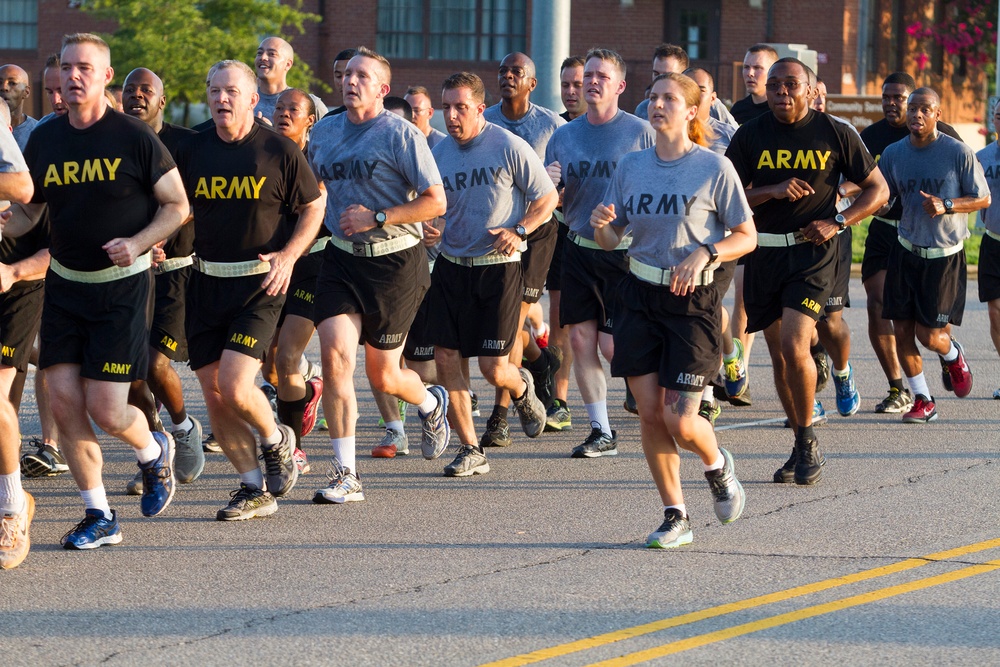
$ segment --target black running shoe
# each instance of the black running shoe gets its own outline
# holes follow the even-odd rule
[[[509,425],[505,418],[496,416],[492,416],[487,420],[487,425],[480,442],[480,447],[508,447],[512,444]]]
[[[797,459],[794,468],[794,482],[799,485],[812,485],[819,481],[822,467],[825,463],[825,459],[819,449],[818,440],[812,439],[796,443]]]

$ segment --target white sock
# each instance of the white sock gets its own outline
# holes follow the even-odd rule
[[[608,413],[607,404],[606,400],[595,403],[585,404],[585,408],[589,419],[592,423],[596,423],[600,425],[602,432],[610,435],[612,430],[610,424]]]
[[[22,486],[20,472],[16,469],[15,472],[4,475],[0,475],[0,513],[15,513],[19,514],[24,512],[26,508],[26,498]]]
[[[721,469],[723,468],[725,463],[725,459],[723,455],[720,450],[717,458],[715,462],[709,465],[703,464],[704,471],[708,472]]]
[[[280,429],[276,428],[270,435],[266,436],[261,435],[261,445],[271,446],[275,445],[281,442],[281,434]]]
[[[846,369],[842,370],[834,368],[832,371],[833,375],[840,378],[845,378],[849,375],[850,371],[850,366],[849,363]]]
[[[686,508],[686,504],[681,504],[675,505],[664,505],[664,511],[668,509],[677,509],[683,516],[687,516]]]
[[[907,377],[907,382],[914,397],[919,394],[929,398],[931,397],[926,380],[923,373],[920,373],[913,377]]]
[[[145,464],[155,460],[160,456],[162,450],[158,442],[153,437],[152,433],[150,433],[150,442],[144,449],[136,449],[135,452],[137,459],[140,464]]]
[[[436,396],[429,391],[425,391],[425,396],[421,402],[417,404],[419,415],[425,416],[432,412],[438,406],[438,400]]]
[[[240,482],[249,486],[253,486],[263,490],[265,489],[263,472],[259,467],[244,473],[240,473]]]
[[[714,387],[708,383],[702,393],[702,400],[710,403],[714,403]]]
[[[102,485],[89,490],[81,490],[80,494],[84,502],[87,509],[94,509],[102,511],[106,519],[112,519],[111,509],[106,496],[105,487]]]
[[[334,450],[335,455],[343,467],[348,469],[357,475],[356,462],[356,451],[355,436],[349,436],[347,437],[331,439],[331,444]]]
[[[402,420],[393,420],[395,421],[386,422],[384,427],[388,430],[393,430],[399,432],[404,432],[404,426]]]
[[[304,376],[308,373],[310,365],[309,361],[304,354],[300,358],[298,369],[299,374]]]
[[[185,432],[189,431],[193,428],[194,424],[189,415],[181,422],[172,424],[172,432]]]
[[[732,352],[728,354],[723,354],[724,361],[732,361],[738,357],[738,349],[734,343]]]
[[[958,349],[954,342],[955,341],[949,341],[950,346],[949,350],[946,354],[941,356],[945,362],[951,362],[957,359],[958,355]]]

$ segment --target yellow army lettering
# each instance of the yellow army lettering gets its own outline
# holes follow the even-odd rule
[[[161,345],[170,350],[176,352],[178,344],[176,340],[171,337],[167,335],[164,335],[160,342]]]
[[[58,164],[51,164],[47,167],[43,187],[47,187],[51,185],[59,186],[98,181],[115,181],[116,173],[121,163],[121,158],[116,158],[112,161],[106,158],[84,160],[81,171],[81,163],[74,161],[63,162],[61,172]]]
[[[131,368],[131,364],[117,363],[106,362],[102,368],[102,372],[121,375],[128,374]]]
[[[196,185],[195,198],[201,197],[207,199],[259,199],[261,189],[267,177],[263,176],[258,180],[252,176],[234,177],[230,179],[220,176],[213,176],[209,185],[209,179],[205,177],[200,177]]]
[[[16,348],[7,345],[3,345],[0,350],[0,354],[4,357],[13,357],[16,352]]]
[[[808,169],[824,171],[832,151],[806,150],[796,150],[793,156],[792,150],[780,149],[773,154],[770,150],[764,150],[761,154],[758,162],[757,169]]]
[[[258,339],[243,334],[235,333],[231,338],[230,342],[246,346],[252,348],[258,343]]]
[[[821,307],[819,303],[809,298],[805,298],[800,305],[810,309],[814,312],[818,313]]]
[[[314,303],[314,295],[306,290],[300,289],[296,289],[292,297],[298,299],[305,301],[309,303]]]

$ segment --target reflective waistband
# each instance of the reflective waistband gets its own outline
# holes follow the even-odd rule
[[[417,245],[420,241],[417,237],[407,234],[380,242],[372,243],[356,243],[344,240],[335,236],[330,237],[329,242],[341,250],[352,254],[357,257],[376,257],[394,253]]]
[[[226,278],[233,278],[264,274],[270,270],[270,263],[257,260],[252,260],[241,262],[224,263],[220,262],[212,262],[195,257],[193,265],[196,270],[208,276]]]
[[[930,248],[915,246],[900,235],[898,238],[899,242],[905,249],[918,256],[925,259],[931,259],[942,258],[954,255],[963,250],[965,243],[960,243],[954,246],[943,248]]]
[[[307,252],[306,254],[311,254],[323,251],[328,243],[332,237],[330,236],[326,236],[316,240]]]
[[[569,231],[566,236],[575,244],[581,247],[596,250],[605,250],[595,241],[587,239],[572,231]],[[613,250],[626,250],[631,246],[633,237],[629,235],[622,238],[618,245]]]
[[[146,253],[138,258],[132,265],[125,267],[114,266],[95,271],[81,271],[70,269],[62,265],[54,258],[50,258],[50,267],[54,273],[67,280],[75,282],[96,284],[115,281],[141,273],[149,269],[151,265],[150,254]]]
[[[1000,234],[993,232],[989,230],[985,230],[985,234],[995,240],[1000,241]]]
[[[491,252],[485,255],[476,257],[457,257],[441,252],[439,256],[444,258],[453,263],[465,267],[493,265],[516,262],[520,261],[521,257],[521,253],[516,251],[508,256],[502,255],[495,252]]]
[[[646,282],[663,286],[669,285],[672,279],[673,269],[663,269],[642,263],[633,258],[629,259],[629,271],[638,278]],[[714,273],[717,266],[709,264],[696,278],[694,284],[696,286],[702,286],[711,284],[714,280]]]
[[[899,221],[897,220],[892,220],[884,218],[877,216],[873,216],[874,219],[891,226],[898,229]]]
[[[759,247],[789,247],[807,242],[801,231],[784,234],[757,233],[757,243]]]
[[[157,274],[161,274],[171,272],[194,264],[194,258],[193,254],[188,256],[167,259],[158,263],[155,269]]]

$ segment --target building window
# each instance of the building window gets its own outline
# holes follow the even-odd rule
[[[37,20],[38,0],[3,0],[0,4],[0,49],[29,50],[37,48]]]
[[[388,58],[482,61],[494,61],[513,51],[525,50],[526,38],[526,0],[380,0],[378,8],[378,27],[377,50]]]

